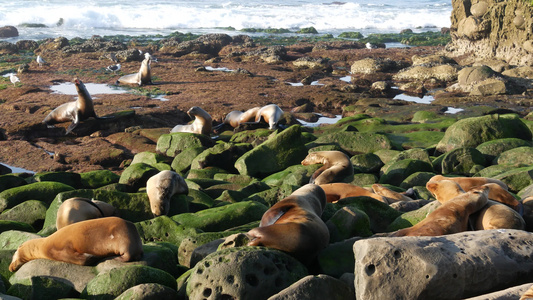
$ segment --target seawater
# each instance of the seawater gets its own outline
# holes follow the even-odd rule
[[[88,38],[96,34],[101,36],[122,34],[135,36],[160,34],[166,35],[176,31],[199,34],[217,32],[225,32],[229,34],[241,34],[240,30],[246,28],[275,28],[298,29],[312,26],[321,34],[331,34],[336,35],[346,31],[358,31],[364,34],[375,33],[395,33],[408,28],[418,31],[438,30],[442,27],[450,27],[451,1],[433,0],[408,0],[404,1],[362,0],[344,1],[322,0],[281,0],[258,1],[238,0],[232,1],[198,0],[158,0],[150,1],[128,0],[90,0],[84,1],[50,0],[26,0],[24,1],[4,1],[0,7],[0,26],[10,25],[18,27],[20,36],[7,41],[22,39],[39,39],[62,36],[70,39],[75,37]],[[40,28],[19,26],[24,23],[46,25]],[[228,31],[229,26],[236,30]]]

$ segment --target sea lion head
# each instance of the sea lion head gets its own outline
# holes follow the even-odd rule
[[[454,181],[450,180],[441,180],[437,181],[429,181],[426,183],[426,187],[435,197],[441,204],[461,194],[465,193],[463,189],[461,188],[459,184]]]

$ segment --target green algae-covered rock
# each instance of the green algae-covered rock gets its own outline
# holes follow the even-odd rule
[[[472,176],[475,177],[488,177],[492,178],[503,173],[510,171],[517,168],[517,166],[515,165],[502,164],[498,165],[495,165],[489,166],[480,170]]]
[[[0,192],[1,192],[8,189],[21,186],[28,184],[27,183],[24,178],[18,176],[10,175],[0,175]]]
[[[7,294],[24,299],[41,299],[45,300],[48,299],[53,300],[63,298],[75,298],[79,296],[79,294],[72,285],[59,278],[43,276],[34,276],[27,279],[26,282],[20,282],[13,285],[8,289]]]
[[[439,118],[439,116],[436,112],[430,111],[418,111],[414,113],[411,121],[414,122],[420,123],[433,122],[437,119]]]
[[[407,189],[411,188],[415,186],[425,186],[429,179],[436,175],[436,173],[432,172],[417,172],[408,176],[400,185],[401,188],[406,189]]]
[[[120,176],[108,170],[97,170],[81,173],[80,174],[82,187],[88,189],[93,189],[102,187],[111,184],[119,182]]]
[[[336,144],[340,146],[342,150],[352,155],[358,154],[369,153],[379,150],[386,149],[392,149],[393,147],[391,142],[387,136],[377,133],[346,131],[340,131],[318,137],[314,142],[317,144]]]
[[[225,173],[223,174],[228,174],[228,171],[225,170],[217,167],[206,167],[208,168],[200,169],[192,169],[187,172],[186,180],[187,179],[191,180],[198,179],[213,179],[216,174]]]
[[[245,153],[252,149],[252,145],[247,143],[242,143],[238,144],[228,143],[221,142],[212,147],[205,150],[194,158],[191,163],[190,169],[202,169],[207,167],[214,166],[228,171],[234,173],[236,170],[234,166],[237,159]]]
[[[57,194],[65,191],[69,191],[75,189],[70,186],[59,182],[36,182],[30,184],[5,190],[0,193],[0,212],[5,210],[7,208],[11,208],[29,199],[38,200],[47,204],[51,203]]]
[[[152,166],[142,163],[137,163],[129,166],[124,170],[119,179],[119,183],[131,186],[132,190],[136,191],[140,188],[146,186],[146,183],[149,178],[159,173],[158,169]]]
[[[195,249],[203,245],[216,240],[224,238],[235,233],[235,231],[224,231],[222,232],[207,232],[188,237],[183,240],[180,245],[178,255],[178,260],[180,264],[187,267],[191,267],[191,258]]]
[[[298,164],[307,156],[307,149],[301,135],[301,126],[297,125],[293,125],[279,133],[270,136],[268,140],[241,156],[235,163],[235,167],[241,174],[256,177],[263,177],[285,169],[290,166]]]
[[[371,185],[378,182],[378,178],[376,175],[372,174],[358,173],[360,174],[354,174],[354,178],[351,184],[359,186],[366,186]]]
[[[112,269],[107,272],[101,273],[89,282],[80,297],[87,299],[113,299],[121,294],[130,288],[143,283],[157,283],[176,290],[176,280],[168,273],[158,269],[147,266],[131,265]]]
[[[361,237],[354,237],[335,243],[331,243],[318,254],[318,262],[322,273],[338,278],[345,273],[352,273],[354,268],[355,262],[353,251],[353,245],[355,241],[361,239]]]
[[[408,176],[417,172],[433,172],[433,168],[432,164],[426,161],[417,160],[411,159],[406,159],[398,161],[389,163],[385,165],[382,169],[383,174],[380,178],[379,183],[387,183],[395,186],[399,186]]]
[[[169,158],[161,154],[156,153],[147,151],[143,152],[141,152],[136,154],[131,162],[131,164],[142,163],[156,167],[157,164],[169,162]]]
[[[218,173],[214,175],[213,179],[232,183],[237,183],[243,185],[247,185],[257,180],[257,179],[254,178],[250,176],[237,174],[230,174]]]
[[[500,164],[524,165],[533,165],[533,147],[527,146],[518,147],[513,149],[508,150],[500,154],[497,158],[497,163]]]
[[[191,164],[194,158],[204,151],[206,149],[203,147],[192,147],[194,148],[189,148],[185,149],[175,156],[171,164],[172,169],[176,171],[177,173],[182,174],[183,174],[189,170],[191,166]]]
[[[257,181],[246,186],[236,191],[228,190],[223,191],[221,195],[216,199],[221,201],[234,203],[243,201],[246,198],[253,194],[264,191],[271,188],[266,183]]]
[[[399,152],[395,157],[391,159],[388,163],[400,161],[406,159],[412,159],[416,160],[425,161],[431,163],[431,161],[428,152],[423,149],[415,148]]]
[[[160,269],[170,274],[174,277],[179,277],[183,271],[178,267],[178,262],[176,253],[170,248],[162,244],[154,243],[143,244],[143,252],[142,261],[147,263],[148,266]]]
[[[257,129],[255,130],[247,130],[243,131],[233,134],[230,140],[230,142],[235,143],[248,143],[253,145],[254,147],[262,143],[268,139],[272,134],[272,131],[268,129]]]
[[[137,223],[135,225],[144,243],[151,242],[167,242],[175,245],[179,247],[184,238],[198,234],[200,231],[194,228],[181,225],[172,220],[170,217],[164,216],[160,216],[155,218]]]
[[[384,149],[383,150],[379,150],[374,152],[374,154],[378,156],[383,163],[385,164],[389,163],[392,159],[398,155],[401,151],[396,150],[392,150]]]
[[[518,116],[513,114],[501,115],[495,114],[485,116],[468,118],[460,120],[453,124],[446,130],[445,135],[436,147],[436,150],[442,153],[445,153],[454,149],[464,147],[476,147],[481,144],[488,141],[505,138],[517,138],[529,141],[533,138],[530,130]]]
[[[174,157],[186,149],[193,148],[201,147],[206,148],[213,146],[214,143],[211,138],[205,135],[192,133],[177,132],[177,133],[164,134],[160,136],[157,142],[156,151],[165,155],[169,157]]]
[[[524,167],[513,169],[509,171],[498,175],[493,177],[502,181],[508,186],[509,190],[516,193],[530,185],[533,184],[533,166]]]
[[[368,197],[363,196],[359,197],[350,197],[342,199],[332,205],[338,210],[343,207],[347,206],[358,209],[362,211],[369,217],[370,223],[370,229],[375,233],[380,232],[384,232],[389,224],[402,214],[389,206],[388,204],[381,202],[375,199]]]
[[[81,178],[80,174],[71,172],[45,172],[43,173],[37,173],[31,178],[31,182],[43,182],[47,181],[58,182],[68,185],[74,188],[82,188]]]
[[[14,230],[10,231],[5,231],[0,233],[0,250],[17,250],[20,245],[28,240],[42,237],[36,234],[24,231]]]
[[[311,177],[314,172],[319,169],[323,165],[317,164],[304,166],[302,165],[297,165],[291,166],[282,171],[272,174],[261,180],[265,183],[270,186],[279,186],[285,184],[300,186],[309,183]]]
[[[376,154],[370,153],[364,153],[366,154],[353,155],[350,159],[356,173],[378,173],[381,168],[384,165],[380,158]]]
[[[207,256],[193,268],[188,281],[186,290],[189,299],[199,299],[211,294],[221,294],[226,295],[228,299],[240,299],[244,300],[251,299],[255,300],[266,299],[284,289],[308,274],[306,268],[294,258],[280,251],[261,247],[241,247],[237,248],[230,248],[218,251]]]
[[[212,207],[214,204],[214,200],[205,193],[197,189],[195,189],[189,188],[189,192],[188,195],[180,195],[180,197],[186,197],[186,198],[189,203],[189,212],[194,212],[200,210],[201,210]]]
[[[515,138],[507,138],[503,139],[492,140],[481,144],[475,148],[483,154],[484,154],[488,162],[492,162],[497,156],[506,151],[515,148],[525,146],[531,146],[532,142],[521,139]]]
[[[148,283],[144,284],[140,284],[130,288],[125,291],[113,300],[136,300],[155,299],[162,300],[181,299],[177,291],[176,290],[160,284],[154,283]]]
[[[456,148],[446,153],[443,158],[441,164],[441,172],[443,175],[448,174],[453,174],[469,176],[476,172],[471,172],[472,168],[476,165],[485,165],[485,157],[479,151],[474,148],[464,147],[459,147],[461,148]]]
[[[7,210],[0,214],[0,220],[7,220],[20,222],[28,224],[39,231],[43,224],[45,219],[46,213],[48,207],[44,202],[35,200],[29,200],[17,205],[11,209]]]
[[[428,214],[435,210],[441,204],[437,201],[432,201],[432,202],[424,206],[417,210],[407,212],[399,216],[387,227],[386,232],[390,232],[394,231],[413,226],[421,221],[426,218]]]
[[[215,231],[220,231],[261,219],[262,216],[268,208],[264,205],[260,203],[252,201],[243,201],[245,202],[240,202],[207,209],[193,213],[180,214],[172,217],[172,220],[184,226],[212,232]]]
[[[3,284],[8,285],[9,283],[8,279],[12,276],[13,273],[9,271],[9,266],[12,260],[12,258],[16,250],[17,249],[12,249],[14,250],[0,250],[0,292],[5,292],[5,288],[6,288]]]
[[[265,191],[253,194],[245,200],[249,200],[264,203],[269,206],[273,205],[279,201],[287,197],[295,191],[300,186],[289,185],[284,183],[283,185],[266,190]]]
[[[354,207],[348,206],[344,206],[335,213],[326,223],[330,233],[330,243],[338,242],[352,237],[359,236],[366,237],[372,235],[372,231],[370,229],[370,221],[368,215],[362,211]]]

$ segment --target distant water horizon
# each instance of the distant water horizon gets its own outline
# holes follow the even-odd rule
[[[398,33],[404,29],[411,29],[416,32],[435,31],[443,27],[449,27],[452,8],[451,1],[420,0],[386,1],[355,0],[350,1],[313,0],[229,1],[199,0],[155,0],[146,5],[146,1],[130,0],[88,0],[84,2],[60,0],[27,0],[4,3],[0,9],[0,26],[16,26],[20,37],[3,40],[12,41],[27,39],[39,40],[45,38],[62,36],[70,39],[75,37],[88,38],[94,35],[106,36],[119,35],[141,36],[146,35],[167,35],[176,31],[195,34],[212,33],[227,33],[231,35],[242,34],[241,29],[254,28],[258,29],[281,28],[297,31],[302,28],[313,27],[321,34],[330,34],[337,36],[343,32],[361,32],[364,36],[373,33]]]

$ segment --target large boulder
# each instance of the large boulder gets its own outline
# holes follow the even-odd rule
[[[400,81],[423,81],[431,79],[435,79],[440,81],[449,82],[456,80],[458,75],[457,73],[458,69],[455,65],[440,65],[436,66],[430,67],[424,66],[414,66],[403,70],[394,75],[393,79]]]
[[[214,143],[208,136],[200,134],[190,133],[178,132],[176,133],[164,134],[160,136],[157,142],[156,151],[170,157],[174,157],[186,149],[200,147],[206,148],[214,145]]]
[[[161,284],[155,283],[143,283],[130,288],[125,291],[117,297],[116,296],[115,300],[140,300],[149,299],[168,300],[179,299],[179,295],[176,290]]]
[[[321,274],[316,276],[310,275],[301,279],[282,291],[268,298],[268,300],[307,300],[320,299],[343,300],[355,299],[353,288],[344,282],[331,276]]]
[[[312,143],[316,145],[337,145],[344,151],[351,155],[361,154],[374,152],[378,150],[389,149],[393,148],[392,142],[390,140],[386,135],[377,133],[369,132],[339,131],[333,133],[320,136]]]
[[[66,191],[75,190],[71,186],[56,182],[37,182],[26,185],[9,189],[6,190],[0,193],[0,212],[3,211],[7,208],[11,208],[29,199],[38,200],[42,201],[48,205],[51,203],[57,194]]]
[[[7,38],[20,36],[19,35],[17,28],[13,26],[2,26],[4,27],[0,27],[0,38]]]

